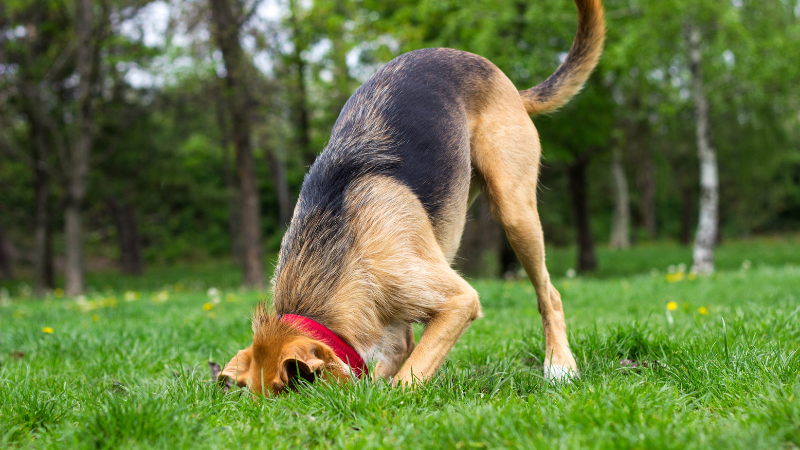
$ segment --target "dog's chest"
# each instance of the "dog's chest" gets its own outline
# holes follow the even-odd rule
[[[382,335],[380,340],[364,350],[359,352],[360,356],[364,359],[367,364],[372,367],[380,363],[385,364],[392,364],[405,353],[407,345],[406,342],[407,324],[395,323],[384,327]]]

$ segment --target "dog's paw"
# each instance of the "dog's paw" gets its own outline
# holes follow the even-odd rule
[[[565,382],[569,383],[573,379],[578,377],[577,371],[569,365],[545,365],[544,370],[544,378],[551,382]]]

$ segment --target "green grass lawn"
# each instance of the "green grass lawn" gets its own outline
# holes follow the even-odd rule
[[[475,322],[449,355],[446,365],[430,383],[412,390],[395,389],[362,381],[347,386],[311,385],[285,397],[257,401],[239,393],[223,393],[211,384],[207,361],[225,363],[250,340],[249,311],[264,294],[233,289],[239,278],[228,264],[154,270],[141,280],[100,273],[89,281],[95,287],[85,299],[19,299],[25,287],[9,286],[13,298],[0,305],[0,448],[298,448],[309,447],[384,448],[758,448],[800,448],[800,278],[800,241],[790,240],[727,243],[720,251],[722,271],[711,277],[666,276],[666,264],[681,264],[684,249],[666,246],[601,255],[601,275],[595,278],[554,278],[564,300],[571,342],[582,376],[572,383],[551,385],[542,379],[543,339],[533,291],[527,282],[473,281],[481,295],[485,318]],[[221,290],[218,296],[207,294],[209,286]],[[748,270],[740,268],[744,259],[753,262]]]

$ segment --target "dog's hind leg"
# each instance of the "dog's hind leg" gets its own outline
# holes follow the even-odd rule
[[[489,201],[494,216],[501,223],[512,246],[535,288],[544,330],[546,346],[544,368],[546,377],[553,379],[570,377],[577,374],[577,367],[568,344],[565,319],[560,296],[551,283],[545,263],[545,253],[543,233],[537,209],[537,183],[540,154],[540,147],[537,133],[516,94],[509,85],[508,93],[484,114],[473,132],[471,153],[473,164],[484,185],[484,193]]]

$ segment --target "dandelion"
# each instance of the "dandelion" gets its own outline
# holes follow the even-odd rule
[[[209,311],[213,308],[213,304],[211,303],[205,303],[202,308],[203,308],[204,311]]]
[[[49,327],[45,327],[41,330],[45,333],[48,334],[52,334],[54,332],[53,328]]]
[[[99,315],[95,314],[92,316],[92,320],[95,322],[98,322],[100,319]]]
[[[567,270],[566,273],[567,278],[573,278],[575,277],[577,273],[575,269],[571,268]]]
[[[669,301],[666,308],[667,309],[666,314],[667,322],[669,326],[672,326],[674,322],[671,312],[677,309],[677,303],[673,301]]]
[[[667,281],[671,283],[674,282],[678,282],[684,280],[685,276],[685,272],[675,272],[667,275],[666,276]]]
[[[164,302],[168,300],[169,298],[169,293],[166,291],[161,290],[153,299],[157,302]]]
[[[672,311],[676,310],[677,308],[677,303],[673,301],[669,301],[667,305],[667,310]]]
[[[64,296],[64,292],[63,289],[59,288],[57,288],[53,291],[53,295],[57,298],[61,298]]]
[[[140,293],[133,291],[126,291],[123,297],[126,302],[130,302],[139,300],[140,297]]]
[[[708,313],[708,309],[706,307],[702,306],[699,309],[698,307],[698,312],[702,315],[706,315]]]

